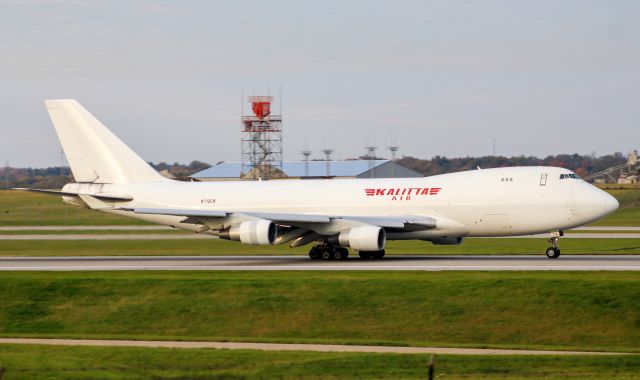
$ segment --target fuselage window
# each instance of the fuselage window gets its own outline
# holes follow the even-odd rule
[[[547,174],[541,174],[540,182],[540,186],[545,186],[547,181]]]

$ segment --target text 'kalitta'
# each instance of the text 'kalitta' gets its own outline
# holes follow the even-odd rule
[[[435,187],[427,188],[429,187],[412,187],[410,188],[385,188],[365,189],[366,196],[374,197],[377,196],[388,197],[392,200],[411,200],[411,196],[432,196],[436,195],[440,192],[441,188]]]

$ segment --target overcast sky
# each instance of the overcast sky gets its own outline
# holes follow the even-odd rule
[[[242,85],[246,95],[283,92],[285,160],[297,160],[305,146],[318,158],[323,147],[334,148],[336,159],[363,155],[365,145],[379,145],[381,156],[391,142],[400,146],[400,154],[418,157],[482,155],[492,154],[492,137],[496,138],[498,155],[544,155],[560,153],[603,154],[640,148],[640,1],[330,1],[186,1],[0,0],[0,160],[16,167],[60,165],[59,145],[42,101],[51,98],[75,98],[147,161],[188,162],[195,159],[210,162],[240,160],[239,121]]]

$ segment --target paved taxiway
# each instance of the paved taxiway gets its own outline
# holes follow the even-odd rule
[[[49,234],[20,234],[0,235],[0,240],[78,240],[166,240],[217,239],[217,237],[203,234],[190,233],[160,234],[146,234],[67,234],[63,235]],[[640,239],[640,233],[629,232],[617,233],[610,232],[598,233],[585,233],[564,234],[563,239],[589,238],[594,239]],[[531,235],[503,237],[497,237],[497,239],[524,238],[541,239],[549,238],[547,234],[541,234],[539,235]]]
[[[315,261],[303,256],[169,256],[105,257],[0,257],[0,270],[9,271],[46,271],[139,270],[332,270],[403,270],[426,271],[461,270],[485,270],[489,271],[506,270],[534,270],[538,271],[555,270],[594,270],[617,271],[627,270],[640,271],[640,255],[566,255],[554,260],[547,259],[544,254],[536,255],[454,256],[407,256],[393,255],[381,260],[364,260],[354,257],[344,261]]]
[[[344,345],[316,344],[259,343],[231,342],[176,341],[107,340],[69,339],[43,339],[21,338],[0,338],[0,344],[28,344],[51,345],[78,346],[156,347],[171,348],[203,348],[226,349],[246,349],[270,351],[304,351],[327,352],[357,352],[380,353],[415,354],[445,354],[468,355],[608,355],[625,354],[617,352],[569,351],[496,349],[458,348],[436,347],[380,346]]]

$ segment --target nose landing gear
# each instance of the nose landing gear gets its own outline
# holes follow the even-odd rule
[[[564,236],[562,231],[556,231],[551,233],[551,236],[548,241],[552,244],[552,246],[548,248],[547,247],[546,254],[547,258],[551,259],[555,259],[559,257],[561,252],[559,247],[558,242],[560,236]]]

